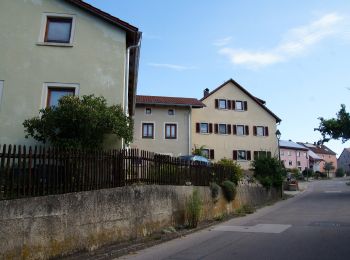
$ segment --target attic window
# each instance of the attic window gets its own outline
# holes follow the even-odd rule
[[[72,18],[64,17],[47,17],[46,29],[45,33],[45,37],[44,41],[46,42],[63,43],[69,43],[71,42],[72,22]]]

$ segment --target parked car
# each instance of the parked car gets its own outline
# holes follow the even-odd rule
[[[186,156],[181,156],[178,158],[182,161],[191,162],[196,162],[201,165],[209,165],[211,164],[210,160],[205,157],[197,155],[184,155]]]

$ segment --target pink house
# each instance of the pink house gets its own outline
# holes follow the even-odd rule
[[[280,156],[281,160],[286,168],[289,169],[297,168],[300,172],[309,167],[308,149],[305,147],[296,143],[291,141],[280,140],[279,144],[280,146]]]

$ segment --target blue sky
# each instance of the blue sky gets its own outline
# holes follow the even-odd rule
[[[334,117],[341,104],[345,104],[350,109],[350,0],[310,0],[306,1],[278,0],[220,0],[214,1],[206,0],[198,1],[130,0],[126,1],[86,0],[91,4],[139,28],[143,33],[138,88],[138,94],[151,95],[179,96],[201,98],[204,88],[212,90],[227,80],[232,78],[254,95],[267,101],[267,106],[283,120],[279,128],[282,133],[282,139],[290,139],[294,141],[313,142],[320,139],[320,135],[312,130],[319,125],[318,117],[322,116],[326,118]],[[332,141],[326,144],[339,155],[344,147],[350,147],[350,142],[343,144],[339,141]]]

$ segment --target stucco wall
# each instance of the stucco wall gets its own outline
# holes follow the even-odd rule
[[[191,154],[191,151],[189,147],[189,119],[190,107],[157,106],[142,106],[138,105],[135,110],[134,123],[134,140],[131,147],[159,153],[164,153],[175,156]],[[165,123],[173,123],[177,124],[177,139],[165,139]],[[154,123],[154,138],[152,139],[142,138],[142,123]],[[174,115],[168,115],[168,109],[174,109],[175,113]],[[145,114],[145,108],[151,108],[151,114]]]
[[[327,172],[324,169],[325,164],[326,162],[329,163],[331,162],[333,164],[334,170],[330,171],[330,177],[334,177],[335,176],[335,172],[337,168],[337,160],[336,155],[324,154],[317,154],[323,161],[320,162],[320,171],[323,172]]]
[[[0,106],[0,143],[24,144],[33,143],[33,140],[24,139],[24,130],[22,124],[25,119],[38,115],[38,112],[42,105],[44,83],[74,83],[79,85],[79,95],[93,94],[105,97],[109,104],[123,104],[125,59],[126,49],[126,39],[124,31],[101,20],[62,0],[2,0],[0,4],[0,24],[7,25],[0,28],[0,56],[2,61],[0,65],[0,80],[4,80],[3,95]],[[53,13],[75,15],[76,20],[73,47],[42,46],[38,44],[42,21],[42,14]],[[115,139],[112,146],[116,146]]]
[[[0,201],[0,259],[46,259],[50,257],[85,249],[91,250],[108,243],[144,236],[168,226],[184,223],[185,202],[187,197],[192,194],[194,187],[190,186],[132,186],[120,188],[94,191],[7,201]],[[222,214],[232,212],[235,208],[247,203],[259,205],[279,196],[278,192],[273,190],[269,192],[258,186],[243,186],[238,188],[236,199],[229,205],[220,193],[218,202],[214,203],[212,199],[209,187],[198,187],[204,206],[202,219],[211,219]]]
[[[233,155],[233,150],[250,150],[252,153],[252,160],[254,151],[270,151],[273,156],[278,156],[278,148],[277,139],[275,135],[276,129],[276,119],[266,111],[251,98],[233,84],[230,81],[229,83],[202,101],[207,106],[202,109],[193,110],[192,125],[191,127],[193,139],[192,144],[198,146],[206,145],[206,148],[215,150],[215,160],[219,160],[224,157],[232,159]],[[249,125],[249,136],[226,135],[211,133],[213,134],[204,134],[196,133],[196,123],[218,123],[241,125]],[[248,110],[246,111],[225,110],[215,109],[215,99],[219,99],[240,100],[248,102]],[[269,130],[269,136],[253,136],[253,125],[258,126],[268,126]],[[251,161],[238,161],[244,169],[249,169],[251,166]]]

